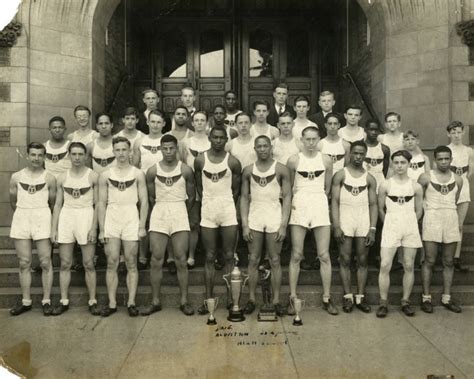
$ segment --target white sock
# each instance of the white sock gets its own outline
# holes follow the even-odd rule
[[[91,306],[95,304],[97,304],[97,300],[95,299],[91,299],[88,301],[88,305]]]
[[[139,260],[140,263],[144,264],[148,263],[147,262],[146,256],[145,258],[140,257]]]
[[[327,303],[330,299],[330,296],[326,296],[324,295],[322,296],[323,302]]]
[[[447,294],[442,294],[442,295],[441,299],[442,303],[446,304],[450,302],[451,298],[451,295]]]
[[[49,304],[51,305],[51,300],[49,299],[43,299],[42,301],[42,305]]]
[[[364,298],[364,294],[356,294],[355,297],[356,304],[360,304],[362,299]]]
[[[111,309],[117,308],[117,305],[115,301],[115,303],[109,302],[109,308],[113,308]]]
[[[31,299],[27,300],[26,299],[22,299],[22,305],[26,306],[30,306],[32,305],[32,301]]]
[[[353,303],[353,294],[351,293],[347,294],[346,293],[343,297],[346,299],[348,299],[352,301]]]
[[[431,294],[425,295],[426,294],[422,294],[422,302],[431,302],[432,299]]]
[[[168,258],[167,260],[167,264],[168,263],[174,262],[174,258]]]
[[[61,299],[60,302],[62,305],[67,306],[69,305],[69,299]]]

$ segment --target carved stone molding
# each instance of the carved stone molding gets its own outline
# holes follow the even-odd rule
[[[0,32],[0,47],[11,47],[15,45],[17,40],[17,38],[21,33],[22,24],[21,23],[16,21],[12,21],[1,31]]]
[[[466,21],[460,22],[456,24],[456,30],[458,35],[462,37],[462,39],[463,43],[470,47],[474,47],[474,20],[470,20]]]

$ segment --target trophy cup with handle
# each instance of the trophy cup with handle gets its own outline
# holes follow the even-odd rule
[[[218,297],[214,298],[205,299],[204,302],[210,314],[207,321],[207,325],[215,325],[217,324],[216,320],[214,316],[214,313],[218,305]]]
[[[233,270],[229,273],[222,276],[225,281],[227,286],[231,293],[232,301],[232,305],[229,310],[229,314],[226,320],[233,322],[240,322],[245,320],[242,309],[240,308],[239,303],[242,291],[248,279],[248,275],[242,273],[236,265]]]
[[[304,307],[305,301],[301,299],[299,299],[295,297],[296,298],[290,298],[291,304],[296,314],[292,324],[295,326],[302,326],[303,324],[300,314],[302,310]]]
[[[262,290],[263,304],[258,314],[258,321],[261,322],[274,322],[278,320],[275,308],[272,302],[271,274],[271,271],[263,266],[260,266],[258,270],[260,279],[259,281]]]

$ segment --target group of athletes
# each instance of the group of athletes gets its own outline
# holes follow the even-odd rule
[[[79,105],[73,112],[79,128],[67,136],[65,119],[57,115],[49,121],[50,139],[44,144],[33,142],[27,146],[26,167],[13,175],[10,184],[10,197],[14,213],[11,230],[19,260],[22,300],[9,311],[14,316],[32,309],[31,280],[32,242],[36,244],[42,275],[44,315],[60,315],[69,309],[68,296],[75,244],[81,247],[91,314],[106,317],[117,311],[118,266],[122,255],[127,269],[128,309],[129,316],[148,315],[161,310],[160,287],[165,254],[175,262],[180,290],[180,310],[186,315],[194,315],[194,310],[188,301],[188,267],[194,267],[196,246],[200,237],[205,254],[205,299],[213,297],[216,252],[223,252],[226,273],[232,272],[239,230],[248,246],[249,299],[243,310],[248,315],[255,310],[259,267],[263,254],[269,261],[274,304],[277,315],[294,314],[294,309],[280,303],[281,270],[280,255],[284,238],[291,239],[291,258],[289,268],[290,300],[296,297],[300,265],[304,257],[304,242],[308,229],[314,235],[323,288],[322,306],[331,316],[339,313],[331,298],[331,263],[329,251],[331,233],[339,248],[340,275],[344,292],[342,307],[347,314],[355,307],[367,313],[372,310],[365,297],[369,250],[381,232],[379,285],[380,301],[376,317],[386,317],[392,263],[397,251],[404,270],[401,309],[408,317],[416,313],[410,304],[416,252],[423,246],[421,310],[433,313],[430,285],[432,272],[439,248],[442,253],[444,288],[440,303],[452,312],[461,312],[461,308],[450,296],[455,263],[459,264],[463,222],[469,205],[469,178],[472,172],[473,151],[462,143],[464,125],[456,120],[447,126],[448,146],[437,146],[432,164],[419,147],[419,135],[411,130],[401,131],[401,115],[391,112],[385,116],[385,135],[378,120],[368,120],[363,127],[359,126],[362,110],[357,106],[349,106],[342,115],[332,111],[335,101],[332,92],[322,92],[319,99],[321,110],[313,122],[308,118],[309,100],[303,96],[295,97],[293,108],[286,104],[288,88],[279,84],[274,91],[275,109],[264,101],[253,103],[253,117],[235,107],[236,92],[226,92],[225,103],[233,106],[217,105],[210,120],[206,112],[196,110],[186,96],[194,96],[193,88],[186,87],[171,120],[156,108],[158,93],[153,90],[143,91],[146,112],[140,114],[133,108],[127,108],[121,118],[123,130],[113,136],[113,118],[107,113],[96,114],[95,132],[90,124],[91,110]],[[101,308],[97,305],[94,259],[97,243],[103,244],[107,261],[106,280],[109,303]],[[138,281],[138,265],[147,266],[147,250],[151,250],[150,264],[151,302],[140,310],[135,303]],[[60,245],[60,301],[53,306],[51,301],[52,271],[51,243]],[[353,293],[351,282],[352,250],[357,260],[357,292]],[[276,114],[274,127],[267,120],[272,111]],[[200,314],[209,313],[204,303],[196,310]]]

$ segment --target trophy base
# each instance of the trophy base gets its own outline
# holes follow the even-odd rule
[[[302,319],[294,319],[293,321],[293,325],[296,326],[302,326],[303,324],[303,323]]]
[[[245,320],[245,316],[243,314],[243,310],[241,309],[237,311],[235,311],[231,309],[230,311],[229,309],[229,314],[227,318],[228,321],[233,322],[241,322]]]
[[[278,321],[278,318],[275,312],[271,311],[268,312],[262,311],[258,313],[258,321],[261,322],[274,322]]]
[[[207,321],[207,325],[217,325],[217,322],[215,318],[209,318]]]

